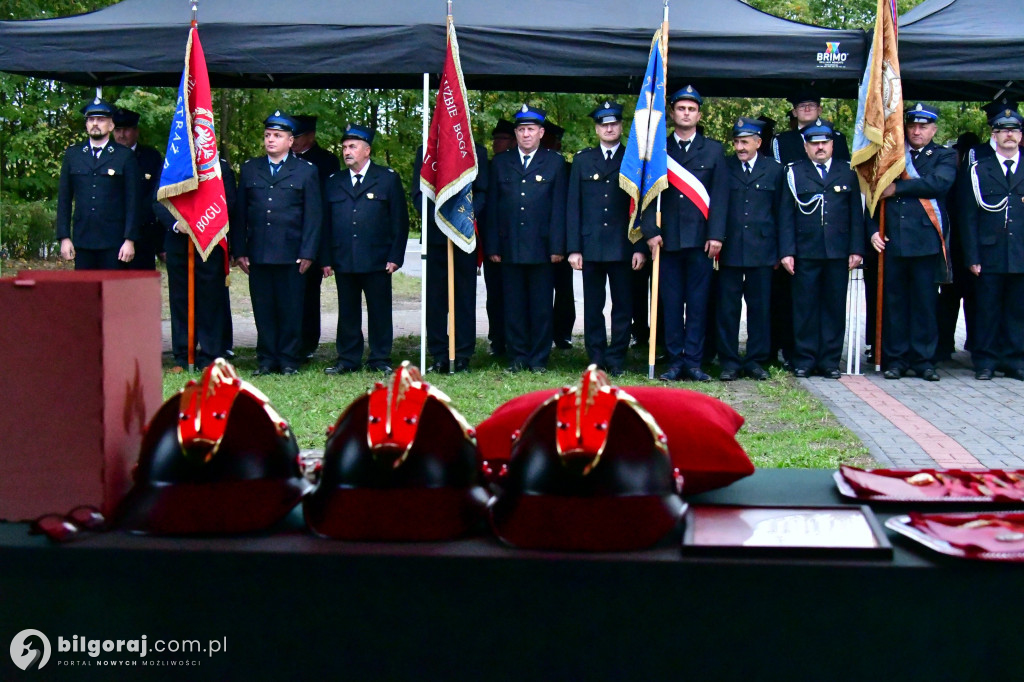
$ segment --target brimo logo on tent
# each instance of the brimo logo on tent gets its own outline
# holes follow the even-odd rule
[[[839,51],[840,42],[826,42],[826,48],[824,52],[817,52],[817,63],[819,68],[845,68],[846,63],[849,53]]]
[[[25,629],[18,633],[12,640],[10,647],[10,652],[12,660],[21,670],[40,669],[45,666],[51,656],[51,646],[49,640],[41,631],[33,629]]]

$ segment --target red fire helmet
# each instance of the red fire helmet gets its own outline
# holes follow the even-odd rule
[[[578,386],[567,387],[543,403],[529,416],[515,440],[505,474],[496,481],[497,494],[489,502],[490,521],[496,534],[508,544],[529,548],[592,551],[632,550],[653,545],[679,523],[684,506],[679,494],[682,488],[682,477],[673,470],[664,433],[647,410],[626,392],[609,384],[606,374],[592,364],[584,373]]]
[[[117,525],[132,531],[160,534],[198,534],[247,532],[267,528],[286,516],[309,487],[299,469],[297,443],[289,426],[269,404],[268,398],[252,385],[240,379],[233,366],[219,358],[205,370],[199,382],[189,381],[183,390],[166,401],[151,420],[144,436],[133,488],[122,503]]]
[[[464,534],[482,521],[487,494],[478,482],[476,434],[463,417],[450,406],[448,396],[422,380],[417,368],[404,361],[387,384],[380,383],[351,403],[329,430],[321,476],[316,488],[304,498],[303,507],[307,524],[316,533],[331,538],[353,540],[434,540],[454,538]]]

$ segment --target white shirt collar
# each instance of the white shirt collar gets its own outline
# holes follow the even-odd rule
[[[613,158],[622,144],[617,142],[614,146],[610,147],[606,146],[603,142],[600,144],[602,155],[607,157],[607,152],[611,151],[612,153]]]
[[[354,170],[350,169],[350,178],[355,182],[355,176],[358,174],[362,176],[365,180],[367,168],[370,164],[370,160],[368,158],[366,162],[362,168],[358,170]]]
[[[1005,161],[1012,160],[1012,164],[1011,168],[1013,172],[1016,172],[1020,158],[1020,154],[1019,149],[1016,154],[1012,157],[1005,157],[997,153],[997,157],[1000,165],[1005,173]]]
[[[528,153],[524,153],[524,152],[521,148],[517,146],[517,151],[519,155],[521,164],[522,164],[526,155],[530,156],[531,163],[533,161],[539,151],[539,147]]]
[[[674,131],[673,136],[678,144],[682,145],[686,145],[692,142],[695,138],[697,133],[694,131],[693,135],[687,139],[683,139],[679,137],[678,133]]]
[[[755,152],[754,156],[749,160],[745,162],[740,162],[742,163],[740,164],[745,163],[749,166],[751,170],[754,168],[755,164],[758,159],[759,155]]]

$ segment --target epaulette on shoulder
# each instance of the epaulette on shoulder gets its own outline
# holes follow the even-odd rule
[[[247,159],[243,165],[246,165],[253,162],[258,160],[261,157],[253,157],[248,159]]]
[[[302,159],[305,163],[310,166],[314,166],[314,164],[308,160]]]
[[[593,152],[597,150],[597,147],[590,147],[579,150],[579,151],[575,153],[578,155]]]
[[[388,167],[387,170],[389,172],[393,173],[395,172],[392,168]]]
[[[337,176],[337,172],[333,173],[332,173],[327,177],[329,178],[333,178],[336,174]]]

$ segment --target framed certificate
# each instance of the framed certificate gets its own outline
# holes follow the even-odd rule
[[[859,558],[886,559],[892,556],[892,548],[881,526],[869,507],[796,506],[792,507],[691,505],[686,515],[686,525],[683,537],[683,553],[688,556],[783,557],[800,556],[844,559]]]

